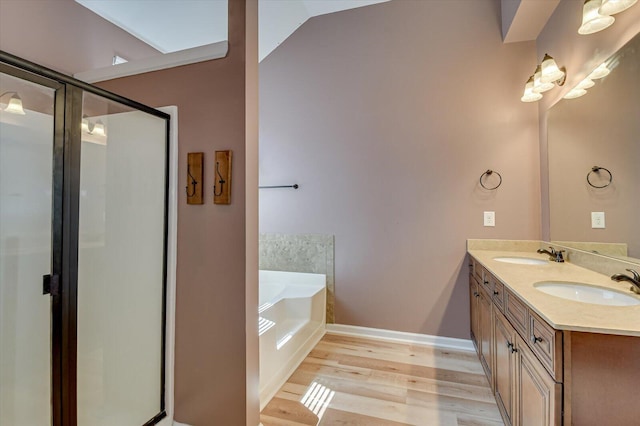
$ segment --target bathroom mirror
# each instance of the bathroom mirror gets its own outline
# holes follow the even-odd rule
[[[587,88],[585,95],[572,99],[563,99],[550,109],[548,119],[549,189],[550,205],[550,235],[553,242],[570,247],[625,259],[640,264],[640,35],[639,33],[617,52],[604,62],[610,74],[600,78],[594,78],[592,87]]]

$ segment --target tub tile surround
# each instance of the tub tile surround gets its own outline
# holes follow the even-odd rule
[[[326,323],[334,323],[335,285],[334,239],[334,235],[306,234],[290,234],[260,233],[259,238],[259,269],[264,270],[313,273],[326,275],[327,290],[326,307]]]
[[[495,257],[508,256],[548,259],[548,255],[536,253],[537,248],[553,245],[543,241],[516,241],[510,242],[506,240],[467,240],[468,253],[478,261],[552,326],[556,329],[635,336],[640,336],[640,306],[606,306],[570,301],[545,294],[534,288],[533,283],[541,281],[557,281],[578,282],[616,290],[631,295],[628,283],[611,281],[610,274],[624,272],[625,267],[639,269],[637,264],[565,247],[561,248],[567,250],[565,263],[549,262],[543,265],[523,265],[502,263],[494,260]]]

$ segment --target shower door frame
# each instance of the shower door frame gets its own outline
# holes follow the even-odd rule
[[[163,246],[161,348],[160,412],[142,426],[155,425],[166,416],[165,396],[166,375],[167,277],[169,211],[170,115],[145,105],[94,86],[0,50],[0,72],[47,87],[55,89],[54,108],[54,125],[52,193],[52,246],[51,275],[59,276],[59,291],[51,296],[51,426],[77,426],[77,301],[78,275],[80,174],[82,137],[80,124],[82,120],[83,93],[88,92],[160,118],[166,121],[165,143],[164,222]]]

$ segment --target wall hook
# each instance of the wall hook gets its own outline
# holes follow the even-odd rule
[[[612,182],[613,177],[611,172],[607,169],[603,167],[597,166],[593,166],[587,175],[586,179],[589,185],[594,188],[599,189],[605,188],[609,186]],[[603,170],[607,172],[609,176],[608,182],[605,184],[600,186],[596,185],[593,184],[590,180],[591,175],[594,173],[598,174],[602,170]]]
[[[219,192],[216,190],[217,186],[217,184],[214,184],[214,196],[221,196],[224,190],[224,185],[226,182],[220,171],[220,162],[216,160],[216,173],[218,177],[217,183],[218,183],[220,187],[220,191]]]
[[[490,190],[494,190],[498,188],[502,183],[502,179],[501,174],[497,172],[490,169],[489,169],[481,175],[479,181],[480,185],[485,189]],[[483,179],[485,176],[488,177],[495,173],[498,176],[499,180],[498,184],[496,186],[492,187],[488,187],[483,183]]]
[[[187,170],[188,178],[192,179],[191,180],[190,184],[192,187],[191,193],[189,190],[189,183],[185,188],[186,192],[186,196],[190,198],[196,195],[197,185],[198,183],[194,176],[191,173],[191,168],[189,164],[188,163]]]
[[[213,192],[214,204],[230,204],[231,202],[232,154],[232,150],[226,150],[222,151],[215,151],[215,163],[216,161],[214,176],[214,185]]]
[[[203,159],[204,155],[201,151],[200,153],[188,153],[187,158],[187,185],[185,189],[188,204],[204,204],[203,195]]]

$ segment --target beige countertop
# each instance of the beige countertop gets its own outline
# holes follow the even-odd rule
[[[542,265],[532,265],[510,264],[497,261],[493,258],[503,256],[548,259],[548,255],[541,255],[531,251],[502,251],[469,249],[468,253],[544,319],[555,329],[635,336],[640,336],[640,306],[606,306],[573,301],[546,294],[536,289],[534,283],[542,281],[554,281],[575,282],[603,287],[634,296],[640,300],[640,296],[629,291],[630,283],[612,281],[609,276],[597,273],[569,262],[561,263],[552,262]]]

